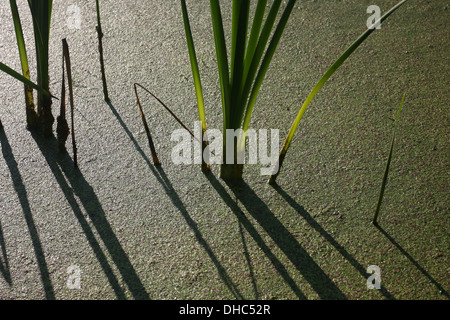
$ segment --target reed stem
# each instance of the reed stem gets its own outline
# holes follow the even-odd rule
[[[73,90],[72,83],[71,64],[70,59],[69,48],[66,39],[62,39],[63,45],[63,51],[64,57],[66,64],[66,68],[67,76],[69,91],[69,100],[71,108],[71,123],[72,131],[71,129],[72,140],[73,156],[74,168],[78,168],[77,146],[76,145],[74,125],[74,107]]]
[[[104,99],[106,102],[110,102],[110,98],[109,98],[106,79],[104,61],[103,52],[103,48],[102,39],[104,35],[102,31],[100,15],[99,2],[100,1],[96,0],[97,20],[97,24],[96,29],[99,43],[98,46],[100,63],[102,80],[103,87]]]

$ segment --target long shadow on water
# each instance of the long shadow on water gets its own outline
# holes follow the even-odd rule
[[[264,242],[258,232],[239,207],[238,201],[242,204],[249,213],[261,226],[288,258],[304,278],[311,286],[321,299],[332,300],[340,299],[343,300],[347,298],[301,246],[295,238],[273,214],[267,206],[245,182],[241,182],[229,185],[236,200],[235,202],[232,197],[212,174],[207,177],[211,183],[225,202],[232,210],[239,220],[273,264],[279,273],[297,296],[299,299],[306,299],[306,297],[300,290],[283,265],[275,256]]]
[[[448,299],[450,299],[450,296],[448,291],[444,289],[442,285],[437,282],[416,260],[402,247],[396,242],[394,238],[385,231],[382,227],[377,224],[375,226],[393,245],[418,269],[423,275],[429,279],[429,280],[441,293],[443,295]]]
[[[0,273],[1,273],[3,277],[10,286],[12,285],[12,280],[9,268],[9,264],[7,255],[5,242],[1,225],[1,220],[0,222],[0,245],[1,249],[0,264]]]
[[[75,169],[72,159],[65,153],[58,152],[58,145],[57,140],[53,137],[50,139],[43,139],[40,137],[34,136],[36,143],[44,156],[54,176],[65,196],[74,213],[108,280],[118,299],[126,299],[124,291],[110,266],[107,258],[95,236],[94,231],[91,227],[77,201],[76,196],[78,198],[111,257],[134,299],[141,300],[148,300],[150,298],[139,278],[126,253],[118,240],[106,218],[105,213],[100,202],[92,188],[79,170]]]
[[[3,157],[10,171],[15,191],[16,191],[30,235],[35,254],[36,259],[40,273],[41,279],[44,289],[46,299],[51,300],[55,299],[54,291],[49,272],[42,245],[30,207],[26,189],[16,161],[13,154],[11,147],[3,128],[0,126],[0,138]],[[0,264],[3,275],[8,283],[11,285],[12,281],[8,265],[8,261],[6,257],[6,252],[4,240],[0,229],[0,244],[2,247],[2,253],[5,258],[6,269]]]
[[[1,225],[1,220],[0,223],[0,245],[1,249],[0,264],[0,272],[10,287],[12,284],[12,280],[10,271],[9,266],[8,258],[7,255],[5,242]]]
[[[230,208],[236,216],[239,222],[252,237],[253,239],[261,249],[271,262],[283,279],[299,299],[306,299],[306,296],[301,291],[294,280],[284,266],[270,249],[252,223],[245,215],[239,207],[237,203],[230,195],[222,185],[212,173],[208,173],[206,176],[213,187],[221,197],[223,200]]]
[[[140,155],[146,163],[152,173],[164,189],[164,190],[174,205],[180,212],[182,216],[195,235],[196,239],[206,252],[216,268],[220,277],[228,289],[235,299],[244,299],[237,287],[227,273],[226,269],[222,265],[205,239],[199,229],[196,222],[191,217],[176,191],[174,189],[169,179],[161,166],[155,167],[151,162],[134,137],[111,102],[107,102],[112,112]]]
[[[244,255],[248,266],[249,271],[249,275],[251,279],[253,289],[254,293],[254,298],[255,300],[259,300],[259,293],[254,273],[253,268],[252,262],[250,256],[246,242],[244,234],[244,230],[241,228],[243,227],[241,222],[239,222],[239,230],[244,251]]]
[[[277,184],[273,185],[273,187],[296,212],[315,230],[330,244],[361,274],[362,278],[363,278],[361,284],[365,286],[368,275],[365,268],[343,247],[324,229],[320,225],[311,215]],[[388,299],[395,299],[382,285],[379,291]]]
[[[252,214],[275,241],[317,292],[322,299],[345,299],[345,295],[337,288],[292,236],[273,215],[265,205],[247,185],[243,185],[244,190],[235,194],[248,210]],[[181,200],[173,188],[169,180],[161,167],[154,167],[125,124],[112,103],[108,103],[109,107],[132,142],[137,150],[174,204],[180,211],[187,223],[194,232],[198,242],[202,245],[214,263],[220,275],[232,294],[237,298],[243,298],[237,289],[218,260],[198,229],[195,221],[191,218]],[[212,173],[207,173],[206,177],[218,193],[238,218],[239,224],[243,226],[270,260],[284,280],[300,300],[306,298],[281,262],[277,258],[266,244],[258,232],[226,190]],[[258,297],[256,282],[253,278],[252,283],[255,296]],[[252,271],[250,258],[246,255],[251,275]],[[255,213],[254,206],[256,202],[260,208]],[[242,230],[240,228],[243,241],[245,247]],[[251,201],[247,196],[253,197]]]

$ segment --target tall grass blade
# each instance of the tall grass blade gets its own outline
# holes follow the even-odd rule
[[[49,60],[49,41],[52,6],[52,0],[27,0],[32,14],[36,51],[37,73],[37,84],[49,92],[49,68],[48,64]],[[51,100],[48,96],[38,93],[38,113],[41,123],[41,128],[45,136],[50,136],[52,133],[52,127],[54,120],[51,110]]]
[[[233,4],[232,31],[231,56],[231,75],[230,79],[231,91],[231,95],[230,116],[231,120],[228,128],[233,129],[239,128],[239,124],[236,121],[238,111],[241,107],[240,95],[241,85],[243,82],[244,61],[247,33],[249,9],[250,1],[246,1],[234,0]]]
[[[49,92],[41,87],[37,84],[33,82],[11,68],[1,62],[0,63],[0,71],[2,71],[15,78],[16,79],[29,86],[41,93],[50,97],[57,98],[53,96],[49,93]]]
[[[258,43],[258,40],[260,36],[261,28],[267,3],[267,0],[259,0],[256,7],[252,25],[249,38],[248,43],[246,50],[244,62],[244,79],[246,78],[252,60]]]
[[[244,116],[246,103],[251,90],[262,59],[274,25],[281,4],[281,0],[275,0],[272,5],[265,22],[259,38],[258,43],[251,58],[247,55],[245,62],[243,78],[241,91],[238,99],[241,101],[241,106],[236,117],[236,122],[240,125]],[[263,17],[256,16],[257,20]]]
[[[250,0],[233,0],[232,7],[232,23],[231,38],[230,61],[230,84],[233,84],[233,80],[241,78],[236,74],[237,71],[242,72],[240,68],[243,64],[244,56],[245,54],[246,38],[248,23],[248,19]]]
[[[230,119],[230,83],[229,74],[227,53],[223,26],[220,5],[218,0],[210,0],[211,14],[215,44],[218,67],[221,90],[222,104],[223,108],[224,122],[224,133],[228,127],[229,129]],[[225,140],[224,145],[225,147]]]
[[[270,176],[269,183],[271,184],[275,183],[277,177],[280,171],[287,151],[299,124],[307,108],[317,93],[334,73],[344,62],[359,46],[376,28],[368,28],[333,64],[322,77],[312,90],[303,104],[288,133],[279,156],[278,163],[278,171]],[[378,25],[390,16],[395,11],[408,0],[403,0],[392,8],[384,15],[380,19],[374,23],[374,26]]]
[[[260,67],[251,92],[248,104],[246,108],[243,126],[243,130],[245,133],[248,129],[250,121],[252,111],[258,95],[261,86],[265,76],[273,57],[277,47],[285,28],[290,15],[292,11],[294,5],[296,1],[294,0],[290,0],[285,9],[281,17],[265,55]]]
[[[51,19],[52,1],[50,0],[28,0],[28,2],[32,16],[34,30],[37,61],[38,77],[38,83],[46,90],[48,86],[48,49]]]
[[[233,0],[232,7],[232,21],[230,59],[230,86],[231,90],[228,99],[230,103],[229,110],[229,115],[227,115],[227,123],[223,133],[223,156],[224,162],[221,166],[220,176],[225,179],[241,179],[242,176],[243,164],[237,164],[237,144],[234,137],[231,145],[226,133],[228,129],[238,129],[240,125],[235,122],[238,115],[243,107],[240,98],[240,93],[243,80],[243,73],[245,53],[245,49],[247,38],[247,34],[250,0]],[[228,164],[228,155],[234,155],[234,164]],[[227,148],[233,146],[232,151]]]
[[[185,0],[181,0],[182,13],[189,55],[191,67],[194,83],[197,101],[198,112],[199,114],[199,119],[202,125],[202,155],[209,142],[203,140],[207,127],[206,122],[204,102],[201,81],[197,59],[190,25],[189,18],[186,5]],[[209,165],[204,161],[202,156],[202,171],[205,172],[209,171],[210,169]]]
[[[387,160],[383,178],[381,186],[380,191],[379,197],[374,216],[373,220],[373,224],[377,225],[377,221],[379,214],[383,198],[389,172],[391,160],[392,158],[395,139],[397,126],[403,106],[406,94],[406,92],[403,96],[397,115],[394,125],[394,126],[390,148],[389,154]]]
[[[15,0],[10,0],[10,5],[12,14],[16,37],[21,65],[22,69],[22,73],[25,78],[30,79],[30,73],[27,54],[20,18],[16,2]],[[37,125],[37,115],[35,109],[34,99],[33,94],[33,88],[26,84],[24,84],[24,89],[26,109],[27,127],[30,129],[36,129]]]
[[[199,118],[202,124],[202,130],[206,132],[206,124],[204,103],[201,80],[199,70],[193,39],[187,10],[185,0],[180,0],[181,4],[185,31],[190,61],[196,94],[198,111],[199,113]]]

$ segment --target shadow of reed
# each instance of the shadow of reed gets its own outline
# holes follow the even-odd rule
[[[379,224],[374,225],[393,245],[418,269],[423,275],[429,279],[429,280],[440,292],[443,295],[448,299],[450,299],[450,295],[449,295],[448,291],[445,290],[442,285],[437,282],[416,260],[403,248],[396,242],[394,238],[387,233]]]
[[[18,197],[31,239],[43,286],[45,294],[45,298],[48,300],[54,300],[55,298],[53,286],[50,277],[49,272],[42,245],[31,210],[25,186],[16,161],[13,154],[11,147],[3,128],[0,128],[0,138],[3,157],[10,171],[13,185]],[[1,271],[10,285],[12,282],[6,258],[6,270]],[[0,240],[2,247],[3,256],[6,257],[5,247],[3,236]]]
[[[67,153],[60,153],[58,150],[58,143],[56,138],[43,139],[37,136],[33,136],[38,146],[45,158],[52,172],[81,227],[101,266],[110,284],[118,299],[126,299],[125,293],[113,271],[104,252],[95,236],[95,231],[99,235],[108,252],[134,299],[139,300],[149,300],[150,298],[129,259],[112,229],[107,219],[101,204],[93,189],[85,179],[81,172],[74,168],[74,163]],[[87,215],[86,218],[77,200],[79,200]],[[87,217],[90,219],[94,228],[91,227]]]
[[[361,275],[365,284],[368,277],[368,273],[367,273],[365,268],[343,247],[322,227],[320,225],[311,215],[277,184],[274,184],[273,187],[284,199],[300,216],[330,244],[361,274]],[[394,300],[395,299],[392,294],[387,291],[382,285],[379,291],[388,299]]]
[[[241,236],[241,240],[243,247],[244,251],[244,255],[248,266],[249,274],[251,281],[254,294],[254,298],[255,300],[259,300],[259,293],[257,285],[252,263],[249,252],[247,246],[244,234],[243,226],[241,222],[239,222],[239,232]]]
[[[224,201],[226,203],[236,216],[239,222],[251,236],[267,257],[270,260],[274,267],[293,292],[299,299],[306,300],[307,298],[302,292],[295,281],[291,276],[284,265],[279,260],[272,251],[248,218],[245,215],[239,207],[236,199],[236,202],[212,173],[208,173],[206,176],[213,187]]]
[[[177,193],[174,189],[171,182],[165,173],[163,168],[160,166],[154,166],[144,152],[124,122],[112,103],[113,102],[108,102],[109,107],[123,129],[133,144],[136,150],[145,162],[152,173],[163,188],[165,192],[174,205],[180,212],[187,224],[193,232],[197,241],[203,248],[215,266],[219,275],[226,286],[235,299],[244,299],[237,287],[229,276],[226,270],[222,265],[198,228],[196,223],[189,214],[185,206]]]
[[[310,256],[295,238],[273,214],[267,206],[249,186],[244,181],[237,184],[229,184],[229,186],[239,202],[244,206],[247,211],[260,225],[288,258],[307,282],[308,282],[321,299],[328,300],[344,300],[347,298]]]
[[[133,143],[135,148],[147,164],[154,175],[163,187],[175,206],[178,208],[189,226],[193,230],[198,242],[202,245],[214,263],[222,279],[234,296],[238,298],[242,298],[242,296],[234,285],[224,269],[199,231],[195,222],[190,216],[171,184],[164,171],[160,166],[154,167],[137,142],[133,135],[127,127],[112,103],[108,102],[109,107],[130,139]],[[219,182],[211,173],[207,173],[206,176],[218,193],[233,211],[237,217],[240,223],[252,236],[274,265],[277,270],[299,299],[306,299],[306,297],[301,291],[286,269],[271,251],[251,223]],[[317,291],[322,298],[339,299],[345,299],[345,295],[341,292],[314,262],[299,245],[297,241],[296,253],[301,255],[300,259],[291,254],[289,256],[291,260]],[[271,236],[276,240],[294,239],[292,235],[288,236],[286,232],[281,238],[272,233]],[[275,223],[266,219],[261,222],[263,222],[263,227],[268,227],[268,223]],[[256,281],[253,278],[252,282],[256,297],[257,295]],[[251,260],[246,256],[251,271]],[[287,247],[280,247],[286,253],[290,251],[283,249]],[[322,290],[322,284],[325,284],[326,289]],[[240,200],[247,200],[239,195]],[[276,221],[279,227],[282,224],[278,221]],[[266,206],[266,210],[272,215],[270,211]],[[259,203],[263,202],[258,197]],[[304,263],[299,260],[307,260]],[[318,277],[318,281],[314,280]]]
[[[1,250],[0,263],[0,272],[10,287],[11,285],[12,287],[12,281],[7,254],[6,250],[6,246],[3,234],[2,226],[1,225],[1,220],[0,222],[0,246]]]

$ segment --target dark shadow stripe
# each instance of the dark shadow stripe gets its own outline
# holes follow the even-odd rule
[[[42,245],[31,210],[28,199],[27,192],[16,161],[12,152],[12,150],[3,128],[0,128],[0,138],[2,149],[2,153],[4,158],[11,173],[11,178],[21,206],[30,235],[40,273],[41,279],[44,288],[46,300],[54,300],[55,298],[53,286],[51,281]]]

